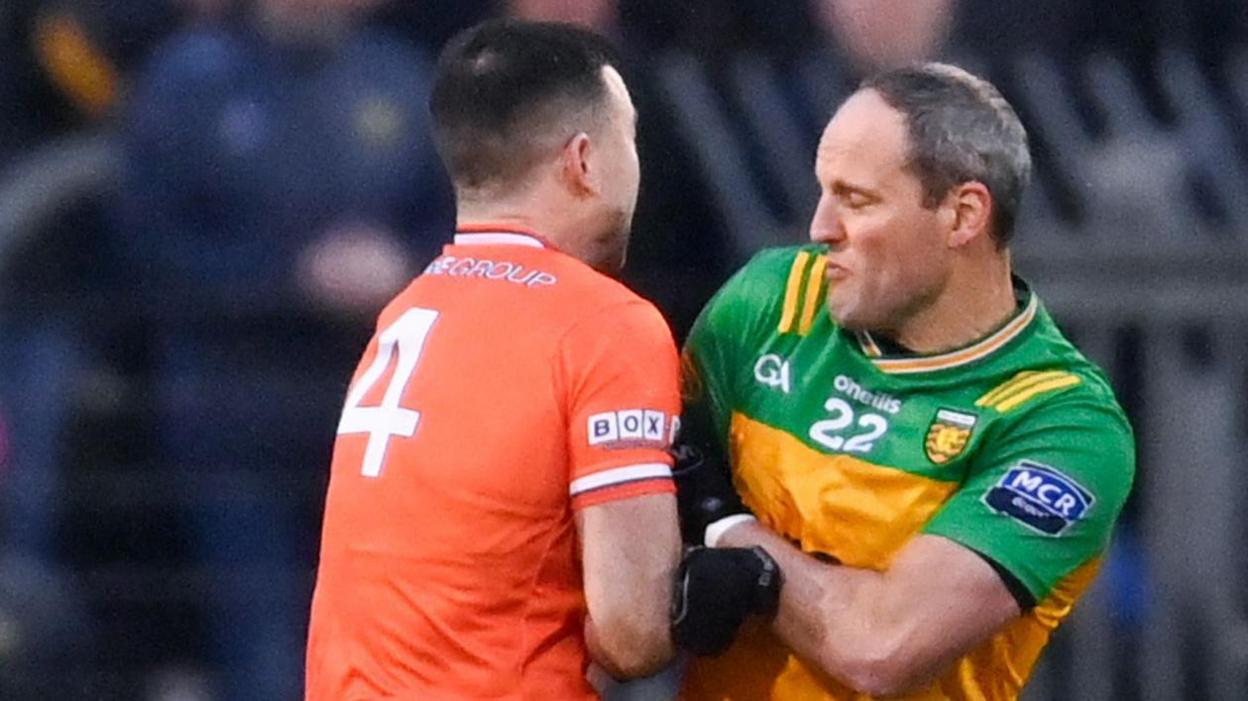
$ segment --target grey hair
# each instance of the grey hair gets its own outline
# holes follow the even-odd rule
[[[1031,160],[1026,132],[1014,110],[991,83],[955,66],[939,63],[923,63],[885,71],[864,79],[858,89],[875,91],[889,105],[902,114],[907,126],[909,141],[908,165],[923,186],[925,207],[934,207],[957,185],[974,180],[981,183],[991,192],[994,213],[991,233],[999,247],[1004,247],[1012,236],[1022,194],[1030,178]]]

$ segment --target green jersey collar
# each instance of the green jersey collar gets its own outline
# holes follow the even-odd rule
[[[1026,303],[1001,327],[987,336],[965,347],[936,355],[918,355],[899,357],[887,357],[876,340],[866,330],[854,333],[862,351],[881,371],[891,374],[910,374],[943,370],[963,366],[985,358],[1002,348],[1028,328],[1037,315],[1039,304],[1037,296],[1019,279],[1015,278],[1018,288],[1026,297]]]

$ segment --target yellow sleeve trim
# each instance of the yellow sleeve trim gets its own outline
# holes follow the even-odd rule
[[[1022,392],[1000,402],[997,406],[997,410],[1002,413],[1007,412],[1025,403],[1037,395],[1081,384],[1081,378],[1071,375],[1065,377],[1053,379],[1036,385]]]
[[[806,266],[811,257],[810,253],[806,251],[799,251],[792,264],[788,278],[782,314],[778,327],[780,334],[792,331],[797,312],[800,299],[801,284]]]
[[[1083,382],[1078,376],[1062,371],[1024,371],[987,393],[975,402],[978,407],[990,407],[1001,413],[1007,412],[1020,406],[1038,395],[1074,386]]]
[[[1023,371],[1013,376],[1008,380],[985,394],[976,401],[976,406],[988,406],[994,404],[1004,396],[1023,385],[1027,384],[1034,378],[1045,375],[1056,376],[1061,373],[1053,371],[1048,372],[1034,371]]]
[[[820,295],[823,288],[824,274],[826,268],[827,260],[824,256],[817,256],[807,278],[805,299],[803,305],[799,330],[799,334],[804,336],[809,333],[813,325],[816,311],[819,307]]]

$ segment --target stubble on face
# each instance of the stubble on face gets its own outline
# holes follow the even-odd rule
[[[607,103],[602,127],[607,169],[603,186],[604,204],[600,232],[596,239],[598,248],[601,252],[599,269],[612,273],[618,272],[625,264],[639,189],[639,168],[635,146],[636,111],[622,77],[613,67],[603,66],[603,78],[608,90]]]
[[[933,210],[923,207],[921,185],[908,167],[908,132],[903,116],[871,90],[854,94],[838,111],[822,135],[815,169],[824,193],[819,215],[825,219],[812,225],[812,237],[829,245],[826,302],[832,319],[847,329],[891,333],[927,304],[936,292],[942,258]]]

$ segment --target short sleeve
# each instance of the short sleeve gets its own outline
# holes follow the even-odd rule
[[[1084,397],[1041,405],[1007,427],[982,448],[965,483],[926,527],[924,532],[953,540],[985,556],[1017,578],[1037,602],[1045,598],[1056,584],[1086,562],[1101,555],[1108,547],[1112,530],[1130,490],[1135,472],[1134,442],[1128,422],[1114,403]]]
[[[701,311],[691,330],[682,353],[682,395],[684,402],[685,428],[702,447],[726,450],[727,428],[734,402],[734,385],[742,349],[757,346],[769,326],[773,328],[779,314],[779,302],[791,264],[800,249],[791,247],[763,251],[729,279]]]
[[[679,422],[678,360],[672,334],[661,314],[650,304],[640,300],[605,307],[573,326],[561,340],[558,365],[566,395],[570,464],[569,491],[574,509],[647,494],[675,492],[671,472],[672,459],[669,450]]]
[[[731,364],[729,360],[731,347],[723,335],[725,326],[723,296],[722,290],[702,311],[691,330],[681,355],[681,391],[685,435],[704,450],[712,447],[723,448],[719,443],[726,435],[726,424],[730,414]]]

